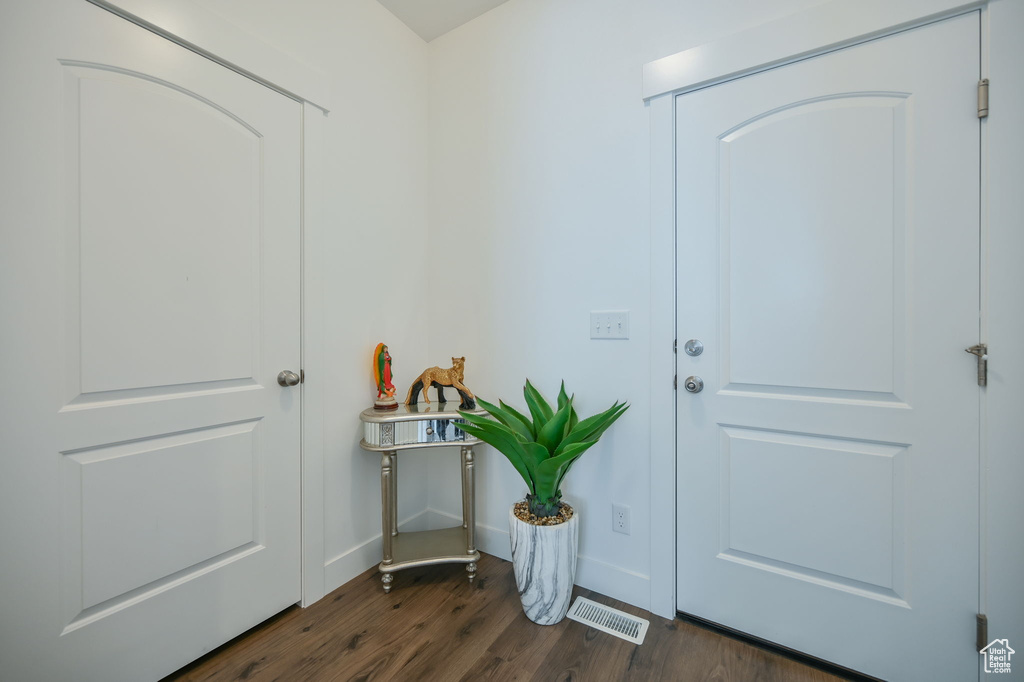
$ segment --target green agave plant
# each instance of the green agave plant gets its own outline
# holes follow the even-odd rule
[[[572,465],[584,452],[595,444],[607,428],[623,414],[628,407],[626,403],[616,403],[607,410],[583,420],[579,419],[573,406],[574,396],[569,397],[562,382],[556,409],[552,407],[527,379],[524,389],[524,395],[532,419],[502,401],[496,406],[477,397],[477,403],[492,416],[494,421],[478,414],[459,412],[468,423],[458,425],[463,431],[491,445],[505,455],[526,482],[530,491],[527,500],[530,512],[539,517],[556,516],[561,505],[561,482]]]

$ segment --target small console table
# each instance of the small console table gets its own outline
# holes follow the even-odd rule
[[[479,554],[475,546],[475,481],[473,445],[481,441],[459,429],[459,424],[465,422],[458,413],[458,403],[436,403],[400,406],[397,410],[381,411],[370,408],[359,414],[364,426],[364,437],[359,445],[366,450],[381,453],[381,479],[383,558],[379,565],[384,591],[390,592],[394,572],[410,567],[446,563],[465,563],[469,581],[474,581]],[[398,450],[461,445],[461,469],[463,522],[461,526],[436,530],[399,533],[397,527],[397,478]],[[482,409],[476,408],[468,412],[486,414]]]

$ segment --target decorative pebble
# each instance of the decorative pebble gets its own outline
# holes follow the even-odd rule
[[[558,525],[567,521],[573,517],[574,511],[572,507],[566,503],[562,503],[557,516],[547,517],[539,517],[529,512],[528,504],[524,501],[516,502],[513,509],[516,517],[525,522],[534,525],[542,526],[547,525]]]

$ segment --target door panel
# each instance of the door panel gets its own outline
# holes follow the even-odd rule
[[[904,448],[891,445],[723,426],[722,458],[724,462],[722,500],[723,535],[720,556],[758,564],[770,570],[787,570],[804,578],[895,595],[894,585],[904,583],[894,562],[893,537],[903,537],[902,519],[897,519],[895,512],[906,501],[900,478]]]
[[[23,680],[157,680],[300,599],[300,393],[275,382],[279,370],[299,370],[300,108],[297,103],[82,0],[19,4],[4,15],[2,82],[20,94],[3,108],[5,214],[0,293],[4,323],[3,456],[0,460],[0,532],[5,548],[0,559],[0,678]]]
[[[700,394],[680,393],[678,405],[678,609],[885,679],[968,679],[978,675],[972,635],[978,595],[978,464],[980,396],[973,358],[962,351],[979,340],[979,137],[974,92],[979,74],[979,17],[973,13],[677,97],[678,335],[705,343],[702,356],[679,355],[680,376],[699,375],[706,385]]]
[[[773,389],[819,389],[836,392],[893,393],[894,306],[899,303],[894,287],[894,246],[897,227],[894,212],[895,197],[904,193],[905,174],[894,178],[894,166],[904,164],[905,142],[902,138],[905,97],[848,96],[799,103],[745,123],[720,140],[719,178],[722,255],[723,362],[727,389],[737,384]]]
[[[165,82],[154,82],[139,73],[124,73],[99,66],[65,65],[67,129],[75,136],[68,140],[66,176],[78,185],[79,219],[70,223],[79,240],[78,258],[69,253],[77,277],[70,278],[69,299],[78,304],[69,313],[80,326],[80,394],[253,378],[259,356],[261,151],[261,134],[200,95]]]
[[[263,531],[256,511],[262,506],[259,420],[126,443],[102,446],[64,455],[62,479],[70,497],[66,500],[64,526],[78,530],[77,552],[65,552],[65,559],[73,563],[65,568],[82,594],[69,626],[97,612],[99,607],[113,610],[142,588],[173,576],[177,579],[201,569],[211,560],[259,546]]]

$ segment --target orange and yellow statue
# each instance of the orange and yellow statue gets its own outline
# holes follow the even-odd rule
[[[374,351],[372,365],[372,370],[378,392],[377,398],[374,405],[375,409],[388,410],[397,408],[397,402],[394,396],[396,389],[392,382],[392,359],[385,344],[379,342]]]

